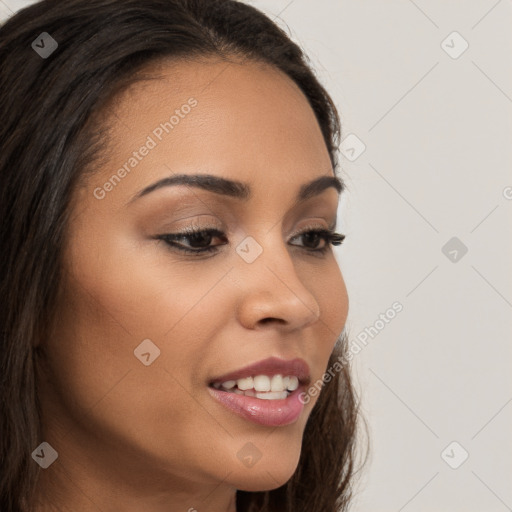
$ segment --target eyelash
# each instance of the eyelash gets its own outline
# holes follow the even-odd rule
[[[215,228],[205,228],[200,229],[196,228],[187,228],[181,232],[177,233],[162,234],[155,238],[162,240],[171,248],[187,254],[201,254],[217,252],[219,245],[200,249],[190,249],[174,242],[179,239],[192,237],[196,235],[208,235],[226,240],[224,233]],[[329,248],[330,244],[335,245],[341,245],[345,238],[344,234],[337,233],[333,230],[320,228],[311,229],[306,227],[306,230],[295,235],[292,239],[309,234],[315,234],[325,241],[325,246],[320,249],[306,249],[307,252],[325,254]]]

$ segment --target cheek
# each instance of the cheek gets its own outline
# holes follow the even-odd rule
[[[308,273],[304,275],[304,281],[314,295],[320,307],[321,316],[318,328],[326,331],[326,338],[334,342],[342,331],[345,325],[347,319],[349,306],[349,299],[345,283],[340,268],[333,257],[323,267],[318,269],[313,272],[309,269]]]
[[[224,322],[217,310],[223,302],[206,295],[220,277],[213,275],[197,280],[190,271],[175,272],[170,264],[165,268],[158,262],[144,261],[143,252],[106,244],[77,245],[69,255],[69,264],[64,275],[63,292],[59,298],[58,311],[51,334],[46,342],[52,384],[69,416],[89,429],[131,440],[147,449],[151,439],[161,439],[164,447],[174,445],[170,442],[178,432],[194,431],[194,425],[204,421],[197,404],[186,390],[197,385],[198,378],[193,367],[200,367],[204,341],[212,338],[217,326],[213,321]]]
[[[338,330],[341,323],[341,330],[342,330],[348,314],[349,300],[345,282],[339,267],[336,264],[330,273],[329,271],[329,279],[325,286],[323,297],[326,299],[329,304],[327,308],[328,315],[332,316],[335,321],[338,322]]]
[[[148,463],[158,461],[164,465],[180,460],[199,467],[205,463],[204,449],[197,441],[211,425],[211,415],[200,405],[208,391],[201,379],[205,377],[193,369],[206,367],[205,361],[214,357],[207,345],[219,330],[219,324],[225,323],[221,309],[225,310],[225,301],[220,300],[219,291],[207,294],[218,279],[205,280],[199,285],[190,285],[190,275],[178,277],[172,282],[153,279],[148,268],[141,274],[124,274],[112,266],[108,272],[104,270],[102,279],[87,279],[93,275],[85,273],[68,281],[66,291],[59,306],[59,318],[48,341],[53,386],[59,396],[61,410],[55,409],[56,405],[47,404],[48,413],[66,417],[68,431],[72,431],[77,423],[86,431],[100,436],[106,442],[148,457]]]
[[[218,272],[206,272],[203,265],[183,264],[177,265],[165,247],[163,242],[158,243],[151,241],[133,242],[134,235],[125,232],[126,228],[121,227],[102,234],[86,230],[69,254],[69,270],[68,274],[77,293],[90,298],[103,312],[109,313],[111,318],[106,318],[107,322],[113,321],[135,340],[153,336],[160,340],[187,314],[222,274],[220,268]]]
[[[195,270],[199,268],[173,265],[163,249],[158,258],[149,259],[143,250],[114,243],[101,246],[101,252],[88,251],[78,245],[71,255],[69,269],[66,275],[66,291],[61,298],[57,337],[70,340],[69,350],[64,351],[58,346],[54,347],[64,360],[74,351],[80,359],[84,371],[94,370],[104,376],[119,377],[119,372],[126,368],[153,367],[153,363],[178,373],[182,379],[190,379],[191,362],[197,361],[197,353],[202,354],[202,340],[208,340],[217,327],[214,322],[223,322],[221,307],[226,301],[215,300],[215,293],[210,293],[223,273],[222,269],[208,272],[204,268],[199,276]]]
[[[309,270],[309,274],[304,278],[310,283],[306,285],[315,297],[320,307],[321,316],[315,327],[315,341],[308,358],[313,363],[312,382],[321,382],[322,377],[327,369],[329,358],[341,333],[345,326],[348,314],[349,302],[346,286],[340,269],[334,258],[321,269],[314,273]],[[318,399],[318,394],[311,397],[311,408]]]

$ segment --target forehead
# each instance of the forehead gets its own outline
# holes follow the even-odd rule
[[[202,172],[250,182],[255,189],[266,189],[271,181],[276,187],[284,183],[302,183],[320,175],[328,174],[332,168],[323,137],[314,113],[300,88],[283,72],[267,64],[246,60],[232,62],[213,58],[190,61],[160,62],[143,71],[146,79],[136,82],[112,101],[108,113],[111,117],[110,145],[105,165],[94,176],[92,186],[103,183],[124,166],[129,179],[123,178],[123,187],[116,187],[115,196],[124,200],[153,181],[174,173]],[[149,148],[142,155],[140,151],[143,147]]]

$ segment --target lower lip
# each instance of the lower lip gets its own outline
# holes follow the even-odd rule
[[[303,391],[303,386],[301,386],[289,394],[287,398],[276,400],[265,400],[229,392],[222,391],[213,387],[209,387],[210,394],[228,409],[245,419],[264,426],[283,426],[296,422],[304,409],[304,405],[300,398]]]

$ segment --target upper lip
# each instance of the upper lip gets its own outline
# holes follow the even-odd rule
[[[308,365],[302,358],[297,358],[290,360],[286,360],[275,357],[270,357],[224,375],[211,379],[209,384],[218,383],[222,383],[231,380],[236,380],[247,377],[259,375],[267,375],[271,376],[279,374],[286,376],[295,375],[298,379],[300,384],[307,385],[310,380],[310,370]]]

